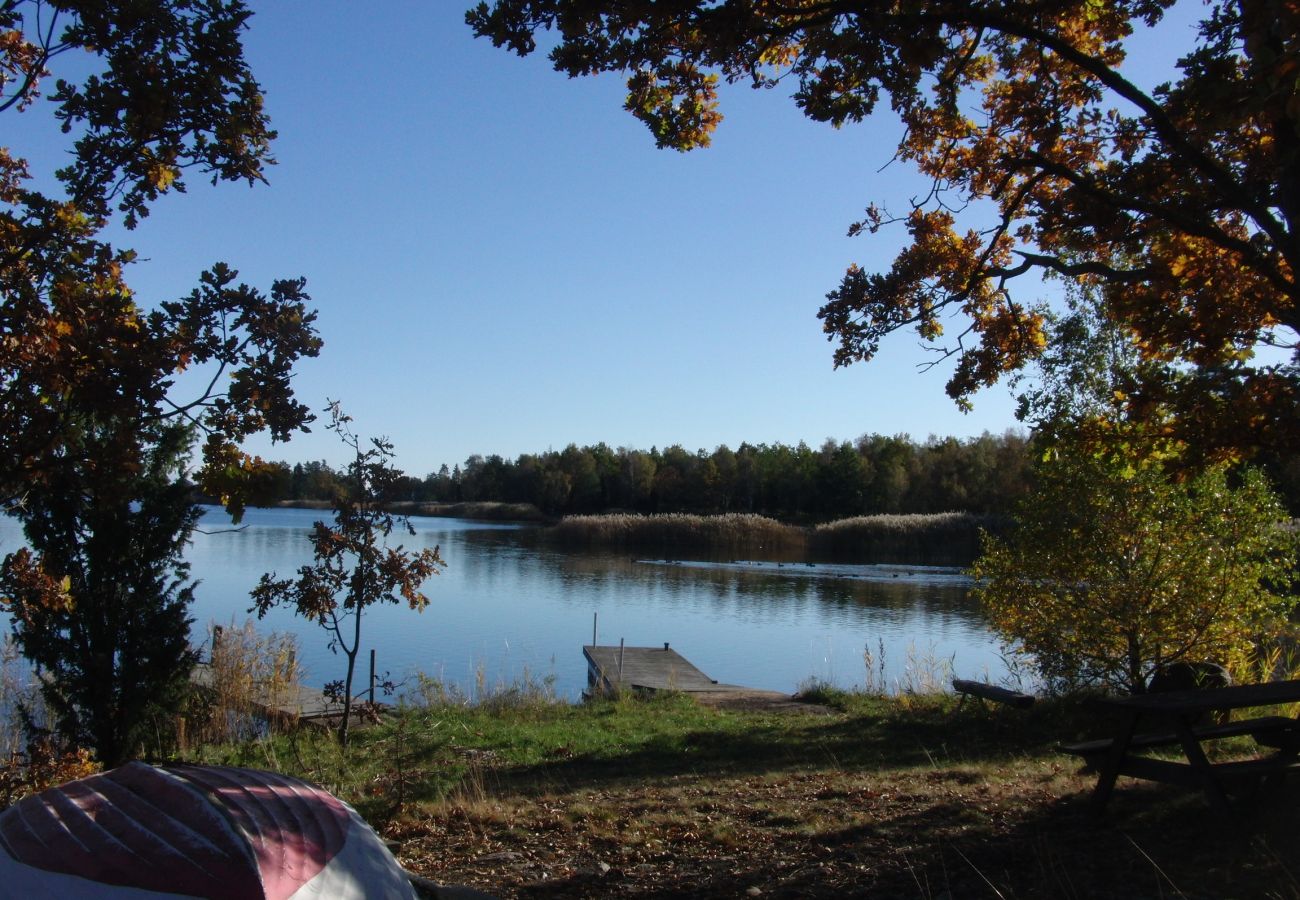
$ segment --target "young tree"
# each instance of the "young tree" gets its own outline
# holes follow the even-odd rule
[[[77,342],[50,351],[49,367],[68,357],[89,357],[79,347],[97,347],[96,366],[81,373],[74,364],[54,398],[45,394],[54,378],[35,383],[14,381],[10,393],[30,401],[35,415],[59,420],[46,434],[52,443],[30,458],[10,462],[28,477],[19,496],[6,505],[6,512],[22,522],[30,550],[8,555],[0,569],[0,605],[9,609],[17,642],[43,679],[42,690],[64,738],[93,749],[104,763],[119,764],[137,751],[141,729],[156,711],[176,708],[194,660],[188,648],[190,591],[181,557],[198,515],[191,484],[182,478],[193,450],[194,408],[231,409],[232,396],[211,391],[184,407],[168,394],[169,373],[184,366],[178,356],[207,353],[193,348],[193,339],[222,339],[222,355],[282,352],[285,366],[296,354],[254,330],[262,323],[291,318],[305,349],[316,344],[300,283],[284,284],[269,298],[247,287],[230,285],[235,274],[220,267],[205,279],[205,296],[193,298],[191,308],[170,304],[150,315],[140,315],[127,295],[105,296],[70,329]],[[210,483],[230,484],[232,508],[239,505],[261,463],[228,457],[229,462]],[[0,446],[18,453],[31,435],[4,435]],[[196,317],[212,316],[197,333],[189,330]],[[228,389],[233,394],[246,389],[236,378]]]
[[[1240,672],[1256,644],[1284,624],[1295,599],[1288,590],[1295,561],[1295,537],[1280,527],[1285,515],[1260,474],[1251,470],[1231,477],[1223,464],[1181,481],[1169,477],[1157,462],[1130,463],[1116,457],[1080,452],[1066,444],[1039,466],[1037,489],[1021,504],[1016,527],[1005,540],[988,539],[972,573],[980,582],[975,591],[995,629],[1017,653],[1024,654],[1053,688],[1096,684],[1143,693],[1155,671],[1173,662],[1218,662]]]
[[[444,566],[437,547],[414,552],[388,545],[388,538],[399,526],[414,535],[409,519],[386,512],[382,506],[403,474],[391,466],[393,447],[386,439],[372,439],[367,448],[351,430],[351,421],[334,402],[330,407],[330,428],[354,454],[346,470],[343,487],[336,495],[333,527],[316,521],[311,537],[315,562],[300,568],[297,579],[277,579],[275,573],[265,574],[251,595],[259,618],[276,605],[291,604],[297,613],[318,623],[328,635],[330,651],[342,651],[347,662],[341,689],[343,711],[338,733],[340,744],[347,745],[353,694],[352,689],[356,660],[361,648],[363,611],[376,603],[406,601],[412,610],[422,611],[429,602],[420,586]]]
[[[819,313],[840,365],[871,359],[884,336],[909,326],[957,360],[947,391],[959,402],[1039,355],[1048,337],[1036,273],[1091,280],[1115,321],[1134,333],[1145,358],[1184,361],[1197,377],[1145,383],[1134,396],[1133,413],[1176,411],[1175,424],[1225,455],[1246,445],[1294,446],[1300,433],[1300,366],[1251,364],[1251,351],[1262,342],[1294,347],[1300,320],[1300,240],[1295,232],[1300,207],[1300,8],[1287,0],[1210,1],[1171,81],[1147,89],[1125,74],[1125,39],[1164,17],[1174,0],[1028,0],[1011,3],[947,0],[864,3],[857,0],[685,0],[497,0],[474,7],[466,16],[475,33],[522,55],[535,51],[538,32],[555,29],[550,57],[556,69],[573,76],[615,71],[629,74],[626,108],[649,126],[660,146],[684,150],[705,146],[718,122],[718,79],[767,87],[795,83],[794,100],[809,117],[838,126],[867,119],[884,93],[906,129],[897,154],[932,180],[932,189],[903,212],[870,207],[849,233],[872,232],[892,222],[905,226],[911,239],[886,273],[850,268]],[[979,226],[962,229],[955,210],[982,212]],[[960,323],[954,340],[944,332],[952,313]]]

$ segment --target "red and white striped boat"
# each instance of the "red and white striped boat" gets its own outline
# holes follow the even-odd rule
[[[134,762],[105,773],[66,783],[22,800],[0,814],[0,897],[158,900],[179,897],[254,900],[394,898],[413,900],[415,894],[403,871],[374,831],[346,804],[320,788],[297,779],[268,772],[236,768],[180,765],[161,768]]]

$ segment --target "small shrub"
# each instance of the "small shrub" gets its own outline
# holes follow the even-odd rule
[[[843,711],[848,708],[850,699],[850,692],[838,687],[827,681],[815,678],[811,678],[800,684],[794,696],[795,700],[804,703],[820,705]]]
[[[36,736],[31,739],[24,750],[11,750],[0,764],[0,809],[4,809],[25,797],[62,783],[94,774],[100,768],[87,749],[66,747],[49,736]]]
[[[30,666],[22,659],[13,638],[5,636],[0,648],[0,810],[27,796],[66,781],[92,774],[99,769],[89,750],[62,744],[50,730],[50,719]]]

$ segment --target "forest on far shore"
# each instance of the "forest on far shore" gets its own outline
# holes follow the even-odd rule
[[[726,446],[691,452],[679,445],[645,451],[599,444],[523,455],[512,461],[497,455],[473,455],[462,465],[444,466],[422,479],[403,475],[391,501],[532,503],[550,517],[616,511],[647,513],[755,513],[794,522],[810,522],[881,513],[927,513],[957,510],[975,513],[1008,513],[1029,487],[1030,463],[1025,434],[1010,430],[1002,435],[983,434],[970,439],[933,438],[918,443],[906,435],[865,435],[852,442],[827,440],[821,446],[742,443],[735,451]],[[298,464],[268,463],[269,501],[328,501],[343,484],[344,475],[321,460]]]
[[[1032,485],[1030,440],[1023,431],[1010,430],[998,436],[986,432],[974,438],[933,437],[917,442],[907,435],[863,435],[853,442],[828,439],[821,445],[749,444],[691,452],[679,445],[645,451],[599,444],[521,455],[512,461],[497,455],[471,455],[462,465],[444,466],[422,478],[402,475],[390,500],[429,503],[487,502],[530,503],[550,517],[618,511],[645,513],[754,513],[792,522],[819,522],[864,515],[960,511],[1008,516]],[[322,460],[293,464],[281,461],[266,464],[262,502],[329,501],[343,486],[345,475]],[[1294,516],[1300,509],[1300,456],[1262,463]]]

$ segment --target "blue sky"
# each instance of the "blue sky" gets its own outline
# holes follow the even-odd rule
[[[932,357],[911,333],[897,335],[874,362],[835,371],[815,310],[849,264],[885,269],[905,237],[900,230],[849,239],[845,231],[870,201],[900,210],[925,187],[904,164],[889,164],[899,133],[888,117],[839,131],[804,119],[782,93],[735,87],[723,95],[724,122],[711,148],[687,154],[656,150],[646,129],[621,109],[624,86],[618,77],[570,80],[552,71],[542,54],[522,60],[472,37],[463,20],[464,1],[355,3],[332,0],[256,2],[245,46],[279,136],[269,186],[210,185],[195,179],[186,195],[165,198],[135,232],[118,240],[143,256],[129,279],[144,303],[187,294],[202,269],[221,259],[262,289],[277,277],[306,276],[326,345],[320,358],[302,363],[296,383],[300,398],[316,407],[340,399],[363,435],[384,434],[395,442],[400,466],[417,477],[476,453],[518,454],[598,441],[640,448],[680,443],[690,450],[750,442],[818,443],[873,432],[964,436],[1016,427],[1009,391],[1002,386],[977,395],[974,413],[962,414],[945,395],[946,365],[922,374],[917,366]],[[344,459],[336,440],[319,428],[285,446],[254,442],[250,448],[275,460]]]

